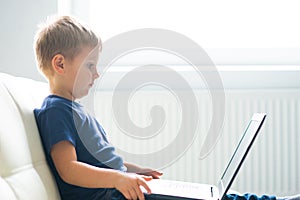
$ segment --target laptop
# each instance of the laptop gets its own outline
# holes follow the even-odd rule
[[[190,199],[202,199],[220,200],[225,197],[226,193],[230,188],[250,149],[263,124],[266,117],[266,113],[254,113],[244,132],[221,178],[216,186],[212,185],[177,181],[158,179],[154,179],[148,182],[147,182],[152,192],[151,194],[145,194],[147,197],[147,199],[163,199],[167,200]]]

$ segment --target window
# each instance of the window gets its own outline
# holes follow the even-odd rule
[[[59,0],[60,11],[67,11],[87,21],[100,34],[103,41],[121,33],[135,29],[144,28],[159,28],[172,30],[182,34],[198,43],[208,54],[217,65],[296,65],[300,64],[300,29],[299,25],[300,13],[298,9],[300,6],[300,2],[296,0],[276,0],[278,1],[267,0],[263,1],[259,0],[246,1],[232,0],[228,1],[180,0],[154,0],[150,1],[136,0],[129,0],[125,1],[119,0],[100,1],[96,0],[83,1],[77,0]]]
[[[259,0],[245,1],[235,0],[221,1],[213,0],[209,1],[201,0],[154,0],[150,1],[142,0],[112,0],[106,1],[90,0],[86,1],[76,0],[58,0],[59,14],[72,14],[88,22],[101,37],[104,42],[116,35],[136,29],[147,28],[159,28],[166,29],[180,33],[194,41],[203,48],[216,65],[223,82],[224,88],[300,88],[300,82],[300,36],[300,26],[298,25],[300,17],[298,10],[300,6],[300,0]],[[184,65],[173,56],[161,55],[141,56],[143,52],[137,52],[141,54],[127,55],[125,59],[119,59],[116,66],[139,65],[146,63],[150,64],[154,57],[163,65],[167,64],[176,67]],[[183,66],[182,74],[190,74],[189,69]]]

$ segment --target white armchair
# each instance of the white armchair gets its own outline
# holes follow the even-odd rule
[[[39,107],[43,100],[48,93],[47,84],[45,83],[24,78],[16,77],[6,74],[0,72],[0,119],[1,123],[0,130],[0,200],[59,200],[60,196],[54,179],[52,176],[47,164],[40,139],[33,112],[34,108]]]

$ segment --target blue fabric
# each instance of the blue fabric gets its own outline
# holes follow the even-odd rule
[[[55,167],[50,155],[50,152],[53,145],[61,141],[68,141],[75,147],[78,161],[84,162],[97,167],[114,169],[122,171],[126,171],[122,158],[115,153],[115,148],[111,145],[109,143],[105,132],[101,126],[94,117],[85,112],[83,108],[80,104],[58,96],[50,95],[44,101],[41,108],[34,110],[35,117],[37,122],[47,160],[58,186],[61,196],[63,200],[82,199],[88,200],[97,199],[101,196],[103,197],[108,195],[110,190],[106,189],[96,189],[84,188],[72,185],[65,182],[61,179]]]
[[[258,196],[254,194],[247,193],[243,195],[232,194],[228,194],[221,200],[276,200],[276,196],[270,196],[266,195]]]

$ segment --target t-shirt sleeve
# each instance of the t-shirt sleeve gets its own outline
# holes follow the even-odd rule
[[[64,141],[69,141],[75,148],[76,146],[76,136],[77,132],[76,130],[73,116],[72,111],[68,111],[67,109],[57,108],[50,108],[41,116],[40,117],[40,133],[44,144],[45,150],[46,150],[48,154],[50,154],[51,148],[56,144],[59,142]]]

